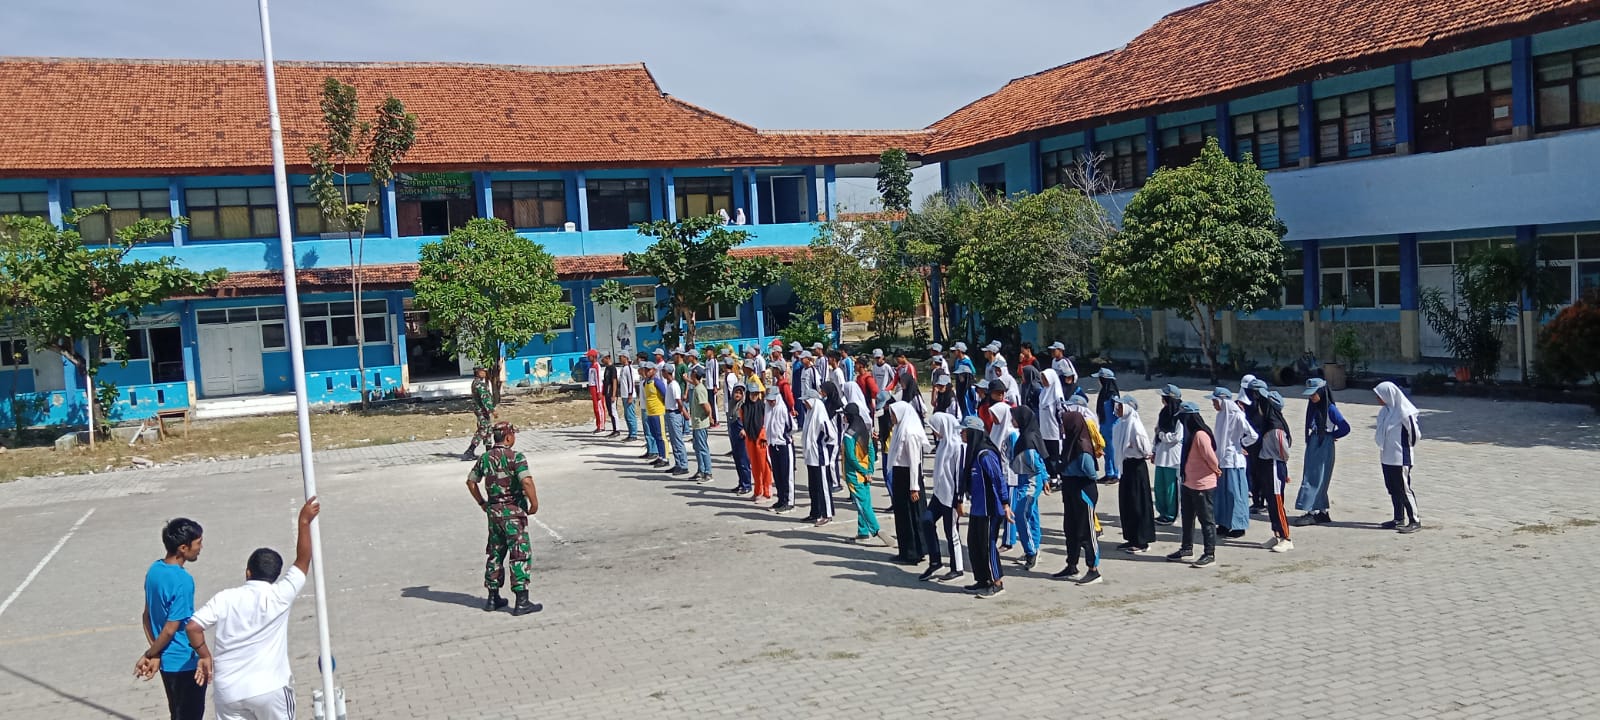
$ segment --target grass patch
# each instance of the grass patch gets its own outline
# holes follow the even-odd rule
[[[297,420],[293,414],[191,422],[189,438],[182,437],[181,426],[173,425],[166,441],[132,448],[118,441],[97,441],[93,452],[84,447],[59,453],[52,447],[25,447],[6,450],[0,468],[0,482],[26,477],[129,469],[133,456],[144,457],[161,464],[196,462],[294,453],[298,451]],[[467,400],[395,404],[366,411],[315,412],[310,420],[314,450],[327,450],[381,445],[455,437],[463,439],[462,449],[477,427]],[[506,396],[498,409],[500,418],[524,428],[565,427],[593,420],[588,399],[569,392]]]
[[[1525,533],[1539,535],[1552,535],[1560,532],[1560,528],[1552,524],[1543,522],[1531,524],[1520,524],[1512,531],[1518,533]]]
[[[851,660],[858,659],[862,656],[859,653],[847,651],[830,651],[825,657],[831,660]]]
[[[792,660],[800,657],[798,652],[790,648],[777,648],[779,649],[764,651],[756,655],[756,659],[771,660]]]
[[[1600,524],[1600,520],[1589,518],[1572,518],[1567,521],[1566,525],[1573,527],[1592,527]]]

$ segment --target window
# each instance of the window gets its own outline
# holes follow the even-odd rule
[[[119,361],[123,359],[130,360],[142,360],[149,359],[149,343],[146,329],[140,328],[136,329],[129,329],[126,334],[125,358],[117,358],[108,343],[101,343],[100,351],[102,360],[108,360]]]
[[[1041,153],[1040,157],[1042,182],[1045,189],[1059,185],[1073,186],[1083,173],[1083,163],[1085,159],[1085,150],[1080,147]]]
[[[1321,264],[1321,300],[1323,306],[1341,306],[1352,308],[1394,307],[1400,305],[1400,253],[1398,244],[1324,248],[1320,250],[1319,257]]]
[[[1189,164],[1198,158],[1207,137],[1217,137],[1217,126],[1214,120],[1161,130],[1160,136],[1159,166],[1171,168],[1181,167]]]
[[[1416,138],[1418,152],[1438,152],[1461,148],[1487,145],[1490,138],[1511,136],[1512,127],[1511,66],[1502,64],[1417,81]]]
[[[83,218],[77,226],[85,242],[107,242],[114,237],[114,232],[145,218],[162,219],[171,217],[168,189],[94,192],[73,192],[73,208],[85,208],[98,205],[109,205],[110,211]]]
[[[1247,155],[1251,156],[1257,167],[1266,170],[1298,166],[1300,155],[1299,114],[1297,105],[1239,115],[1232,118],[1236,159],[1243,160]]]
[[[469,173],[418,173],[398,175],[396,179],[396,212],[399,235],[404,237],[425,236],[442,236],[463,225],[476,214],[474,187]]]
[[[276,237],[278,231],[274,188],[269,187],[249,188],[190,189],[185,191],[186,210],[190,223],[190,237],[197,240],[256,238]]]
[[[1558,305],[1568,305],[1578,299],[1600,291],[1600,234],[1543,236],[1539,238],[1538,252],[1541,269],[1550,284]]]
[[[336,347],[353,346],[357,344],[354,302],[302,303],[301,312],[306,346],[331,346]],[[388,342],[388,316],[386,300],[364,300],[362,304],[365,339],[367,344],[379,344]],[[269,338],[265,331],[262,338],[264,347]]]
[[[1537,124],[1538,131],[1558,130],[1586,126],[1600,125],[1600,45],[1569,52],[1542,56],[1535,59]]]
[[[558,323],[551,328],[552,331],[560,332],[565,331],[570,331],[573,326],[573,320],[576,316],[576,308],[573,302],[573,294],[571,288],[562,288],[560,303],[574,307],[574,311],[565,322]]]
[[[697,323],[718,321],[735,320],[739,319],[739,305],[735,303],[715,303],[699,309],[697,313]]]
[[[650,182],[646,179],[629,179],[625,180],[590,180],[587,184],[587,193],[590,228],[596,230],[625,229],[650,220]]]
[[[20,216],[49,218],[47,193],[8,193],[0,192],[0,216]]]
[[[1363,157],[1394,152],[1396,142],[1394,109],[1395,105],[1395,91],[1392,86],[1353,93],[1317,101],[1317,130],[1318,144],[1317,159],[1322,160],[1334,160]]]
[[[30,361],[28,346],[26,340],[20,339],[0,339],[0,367],[9,367],[18,368],[28,366]]]
[[[1120,189],[1129,189],[1142,186],[1149,175],[1146,138],[1143,134],[1096,143],[1096,150],[1103,158],[1099,171],[1110,179],[1114,187]]]
[[[293,206],[294,236],[319,236],[325,233],[342,235],[344,230],[324,217],[319,205],[306,186],[291,187],[291,202]],[[375,203],[367,216],[366,233],[370,235],[382,233],[382,215]],[[351,189],[351,196],[354,201],[363,201],[373,190],[369,185]]]
[[[1283,296],[1282,303],[1283,307],[1302,307],[1304,300],[1304,284],[1303,251],[1296,247],[1286,247],[1285,251]]]
[[[639,326],[654,326],[657,321],[657,304],[655,286],[632,286],[632,290],[635,296],[635,324]]]
[[[550,228],[561,228],[567,222],[565,182],[560,180],[518,181],[492,183],[494,216],[519,229]]]
[[[983,194],[992,197],[1004,197],[1007,193],[1006,173],[1004,164],[992,164],[994,165],[983,166],[978,169],[978,187]]]
[[[720,210],[733,214],[732,203],[732,177],[704,177],[700,178],[675,178],[674,187],[677,218],[681,218],[714,215]]]

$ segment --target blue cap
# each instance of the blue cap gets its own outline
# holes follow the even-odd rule
[[[1248,385],[1251,389],[1263,392],[1270,391],[1270,386],[1263,380],[1259,379],[1255,379]]]
[[[946,375],[941,375],[933,380],[933,386],[950,385],[950,378]]]
[[[1213,392],[1206,399],[1221,400],[1233,400],[1234,396],[1230,390],[1224,387],[1215,387]]]
[[[1115,403],[1131,407],[1135,410],[1139,410],[1139,403],[1131,394],[1123,394],[1112,399]]]
[[[802,400],[812,400],[821,398],[820,394],[816,389],[808,388],[802,394]]]
[[[1280,409],[1284,408],[1285,401],[1283,396],[1278,391],[1270,391],[1267,395],[1268,400],[1275,406]]]
[[[989,387],[989,382],[986,378],[978,381],[975,385],[976,389],[985,390]]]
[[[1182,395],[1182,392],[1180,388],[1174,384],[1167,384],[1161,391],[1161,396],[1176,399],[1181,399]]]
[[[969,430],[985,431],[983,420],[975,414],[964,417],[961,422],[962,427]]]
[[[1088,407],[1088,401],[1081,395],[1074,394],[1067,399],[1066,404],[1070,406],[1079,406]]]
[[[1306,381],[1306,387],[1302,394],[1305,396],[1310,396],[1317,393],[1325,388],[1327,384],[1325,380],[1320,378],[1311,378]]]
[[[1200,408],[1193,402],[1185,402],[1180,405],[1179,413],[1180,415],[1187,414],[1199,414]]]
[[[892,402],[893,398],[892,394],[887,389],[879,392],[876,399],[876,403],[880,406],[884,406]]]
[[[1115,375],[1114,371],[1108,368],[1101,368],[1091,376],[1096,378],[1115,379]]]

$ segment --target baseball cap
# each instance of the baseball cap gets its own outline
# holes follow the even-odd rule
[[[1270,391],[1267,395],[1268,400],[1276,407],[1280,409],[1284,408],[1285,401],[1284,397],[1278,391]]]
[[[819,342],[814,342],[811,346],[811,350],[821,350],[825,347],[823,343]]]
[[[876,403],[880,406],[884,406],[892,402],[893,396],[888,390],[881,390],[877,396]]]
[[[989,382],[986,378],[978,381],[975,386],[981,390],[986,390],[989,386]]]
[[[1189,414],[1199,414],[1200,410],[1197,404],[1193,402],[1185,402],[1180,405],[1179,413],[1180,415]]]
[[[1315,394],[1325,388],[1327,384],[1325,380],[1320,378],[1311,378],[1306,381],[1306,387],[1302,394],[1308,396]]]
[[[884,357],[883,349],[874,349],[872,352],[872,358],[880,358]]]
[[[798,351],[804,349],[801,343],[797,341],[792,341],[789,348],[793,351]]]
[[[1161,396],[1176,399],[1181,399],[1182,395],[1181,389],[1174,384],[1167,384],[1161,391]]]
[[[965,343],[958,341],[952,345],[952,350],[964,352],[968,351]]]
[[[1047,349],[1054,350],[1060,350],[1065,351],[1066,349],[1065,345],[1058,341],[1056,341],[1049,345]]]
[[[807,350],[801,350],[798,356],[802,359],[813,359],[814,357],[812,353]]]
[[[950,381],[949,376],[941,375],[933,381],[933,386],[949,385]]]
[[[1131,407],[1135,410],[1139,410],[1139,404],[1136,398],[1128,394],[1122,394],[1112,399],[1116,404],[1125,405]]]
[[[819,392],[813,388],[807,388],[802,395],[802,399],[807,400],[820,399],[821,397]]]
[[[778,387],[774,386],[767,389],[765,397],[768,400],[775,400],[781,398],[781,392]]]
[[[938,343],[933,343],[927,347],[932,351],[938,353],[943,352],[944,349],[942,345]]]
[[[1100,368],[1090,377],[1109,379],[1115,379],[1115,372],[1108,368]]]
[[[760,385],[754,381],[749,381],[744,386],[745,390],[750,393],[755,393],[760,391],[761,389]]]
[[[1249,386],[1251,389],[1263,392],[1267,392],[1270,391],[1270,386],[1264,380],[1258,379],[1253,379]]]
[[[1221,400],[1234,400],[1234,395],[1230,390],[1224,387],[1215,387],[1213,392],[1206,399]]]
[[[654,349],[653,354],[655,355],[664,356],[665,352],[663,348],[659,348]]]
[[[1088,407],[1088,401],[1081,395],[1074,394],[1068,398],[1066,404],[1072,406],[1079,406]]]
[[[962,419],[961,424],[964,429],[980,431],[985,431],[983,420],[976,415],[969,415]]]

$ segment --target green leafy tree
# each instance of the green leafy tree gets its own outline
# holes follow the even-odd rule
[[[1102,206],[1079,191],[1056,186],[1037,194],[1023,193],[1009,199],[993,199],[962,213],[965,237],[956,252],[950,269],[949,290],[953,299],[981,313],[990,327],[1013,329],[1030,320],[1047,320],[1090,299],[1090,270],[1112,226]]]
[[[635,299],[633,292],[629,286],[615,279],[607,279],[592,291],[591,298],[596,305],[607,306],[624,309],[632,306]]]
[[[698,313],[714,304],[743,304],[754,295],[755,289],[772,284],[782,276],[778,264],[769,258],[735,258],[730,252],[750,239],[749,233],[727,227],[715,216],[707,215],[670,221],[662,220],[638,225],[638,234],[655,240],[643,253],[625,253],[623,262],[631,274],[655,277],[658,286],[666,288],[670,294],[661,307],[669,311],[656,323],[668,342],[683,341],[686,346],[694,346]],[[676,326],[681,320],[686,329],[681,339]]]
[[[880,154],[879,169],[876,174],[877,186],[884,209],[893,212],[908,212],[912,205],[912,195],[910,187],[913,178],[908,163],[906,150],[899,148],[889,148]]]
[[[402,102],[390,94],[380,106],[374,121],[361,120],[356,87],[329,76],[324,82],[321,103],[325,141],[307,148],[313,171],[309,188],[329,226],[346,235],[352,266],[351,289],[359,318],[362,299],[362,268],[364,264],[364,247],[369,217],[379,201],[377,190],[387,188],[395,179],[394,168],[414,145],[418,123],[417,116],[406,111]],[[367,405],[364,353],[357,352],[363,407]],[[363,172],[369,175],[371,182],[364,187],[351,188],[351,175]],[[357,348],[365,346],[364,323],[356,324]]]
[[[501,392],[502,347],[521,348],[538,336],[553,341],[554,329],[571,321],[575,307],[562,301],[553,257],[537,242],[520,235],[499,219],[474,218],[437,242],[425,243],[420,250],[419,277],[415,284],[416,303],[429,313],[429,326],[443,333],[445,353],[464,356],[489,369],[496,399]]]
[[[170,236],[174,229],[186,224],[186,218],[145,218],[117,230],[103,247],[85,245],[77,229],[61,230],[42,218],[10,217],[0,220],[0,302],[16,333],[26,338],[31,350],[56,352],[67,359],[95,391],[95,416],[103,429],[106,409],[119,396],[115,385],[97,380],[104,362],[101,348],[126,366],[129,323],[147,309],[175,297],[201,293],[227,275],[222,268],[199,273],[182,267],[174,257],[166,256],[153,260],[130,260],[127,256],[134,247],[152,240]],[[75,210],[65,220],[72,226],[89,216],[109,211],[102,205]]]
[[[819,225],[816,235],[809,244],[805,255],[795,261],[788,269],[787,275],[801,304],[813,310],[829,310],[839,313],[846,308],[872,303],[875,292],[872,269],[869,265],[868,234],[876,234],[883,223],[846,223],[834,217]],[[801,313],[810,320],[812,313]]]
[[[1593,293],[1560,311],[1541,331],[1539,339],[1539,374],[1546,380],[1568,383],[1573,383],[1587,378],[1593,387],[1600,387],[1600,293]]]
[[[1452,354],[1467,365],[1472,378],[1479,381],[1492,379],[1499,373],[1505,323],[1519,322],[1521,295],[1531,289],[1537,304],[1548,307],[1547,277],[1539,273],[1531,260],[1532,254],[1512,246],[1482,248],[1456,264],[1453,270],[1456,292],[1455,304],[1448,304],[1439,288],[1427,288],[1422,295],[1422,312],[1425,319],[1439,334]]]
[[[1098,263],[1101,296],[1113,305],[1171,310],[1194,326],[1215,381],[1217,374],[1219,326],[1215,311],[1226,308],[1245,313],[1279,305],[1284,254],[1281,240],[1287,229],[1276,216],[1274,202],[1263,172],[1249,159],[1231,162],[1211,138],[1196,161],[1185,167],[1159,170],[1133,197],[1124,212],[1122,231],[1110,237]]]

